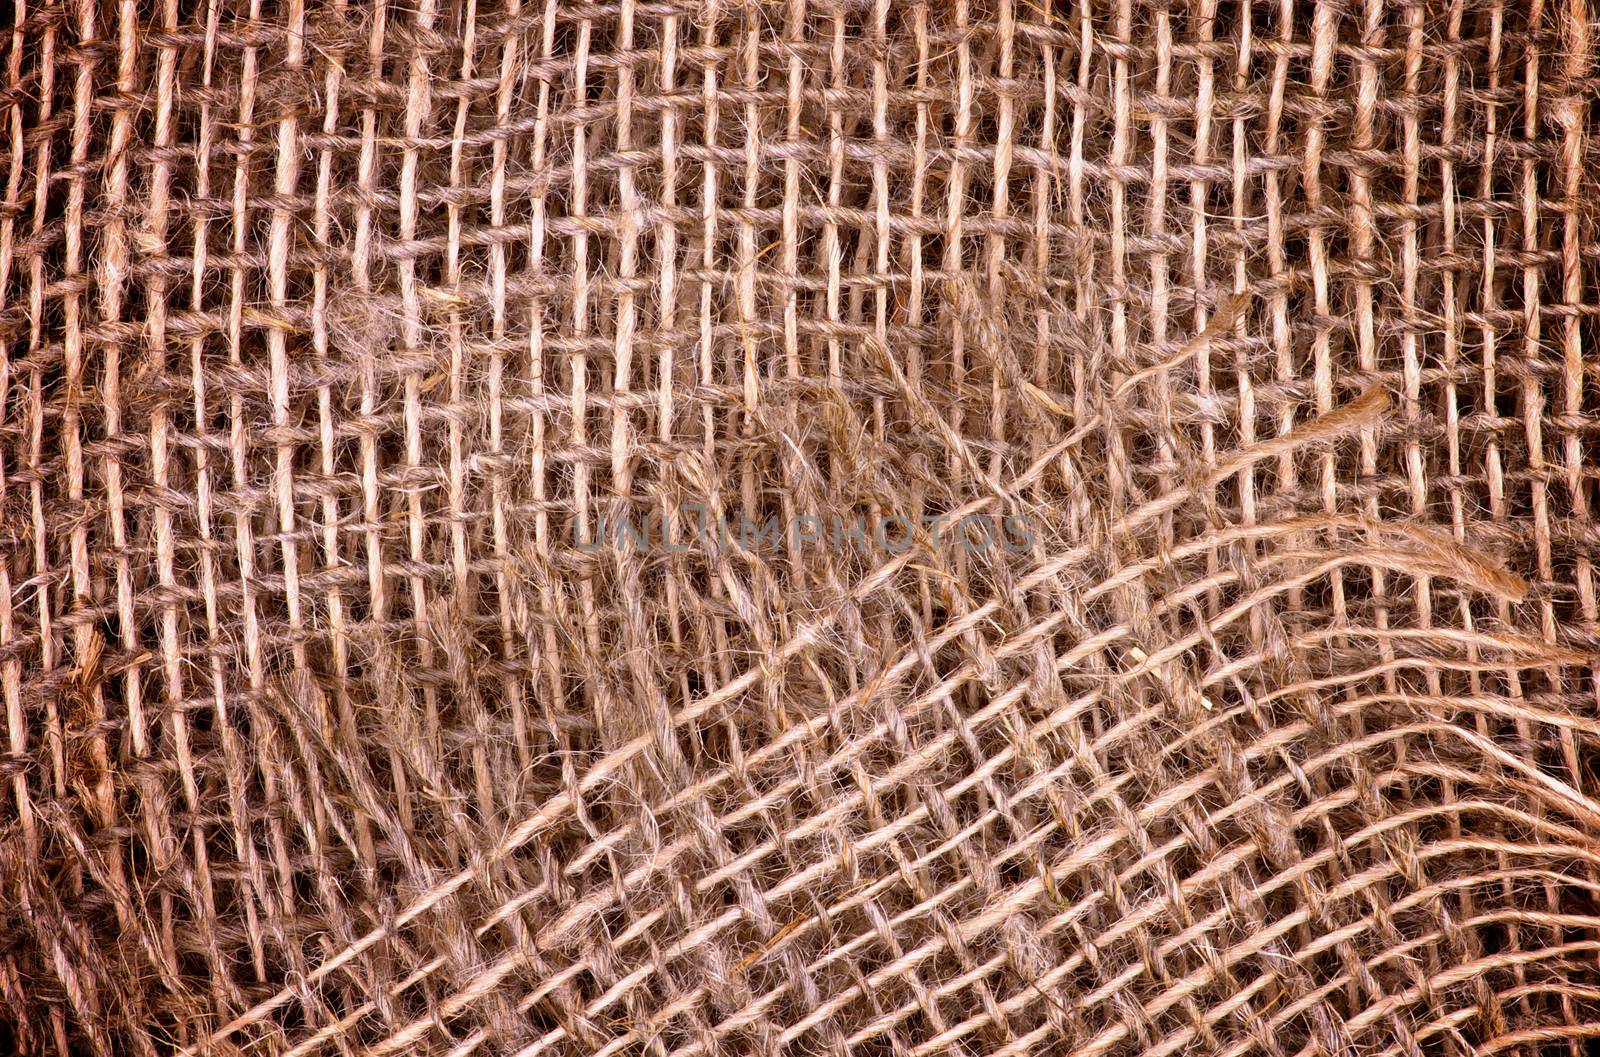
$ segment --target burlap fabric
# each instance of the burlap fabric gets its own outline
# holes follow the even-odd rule
[[[1600,681],[1591,451],[1599,433],[1594,32],[1584,0],[1266,2],[454,0],[11,0],[0,147],[0,1050],[63,1055],[1132,1055],[1581,1054],[1600,1033]]]

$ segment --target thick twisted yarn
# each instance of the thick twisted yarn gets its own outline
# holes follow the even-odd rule
[[[1585,0],[853,0],[11,0],[0,48],[0,1049],[43,1055],[831,1055],[1582,1055],[1600,1034],[1600,711],[1595,443],[1600,442],[1595,32]]]

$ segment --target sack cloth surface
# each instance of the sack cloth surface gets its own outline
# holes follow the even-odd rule
[[[706,1055],[1573,1055],[1600,1039],[1600,711],[1595,444],[1600,441],[1596,17],[1584,0],[604,0],[10,0],[0,18],[0,1050],[33,1055]]]

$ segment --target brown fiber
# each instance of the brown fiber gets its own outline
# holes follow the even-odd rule
[[[1596,31],[1588,0],[12,0],[0,3],[0,753],[0,1053],[61,1056],[801,1057],[1322,1057],[1595,1053],[1600,1045],[1600,467],[1600,163]]]

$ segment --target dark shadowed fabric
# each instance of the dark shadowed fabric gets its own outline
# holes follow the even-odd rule
[[[1596,64],[1586,0],[1093,0],[370,0],[9,0],[0,46],[0,1051],[37,1055],[796,1057],[1580,1054],[1600,1036],[1600,532]]]

